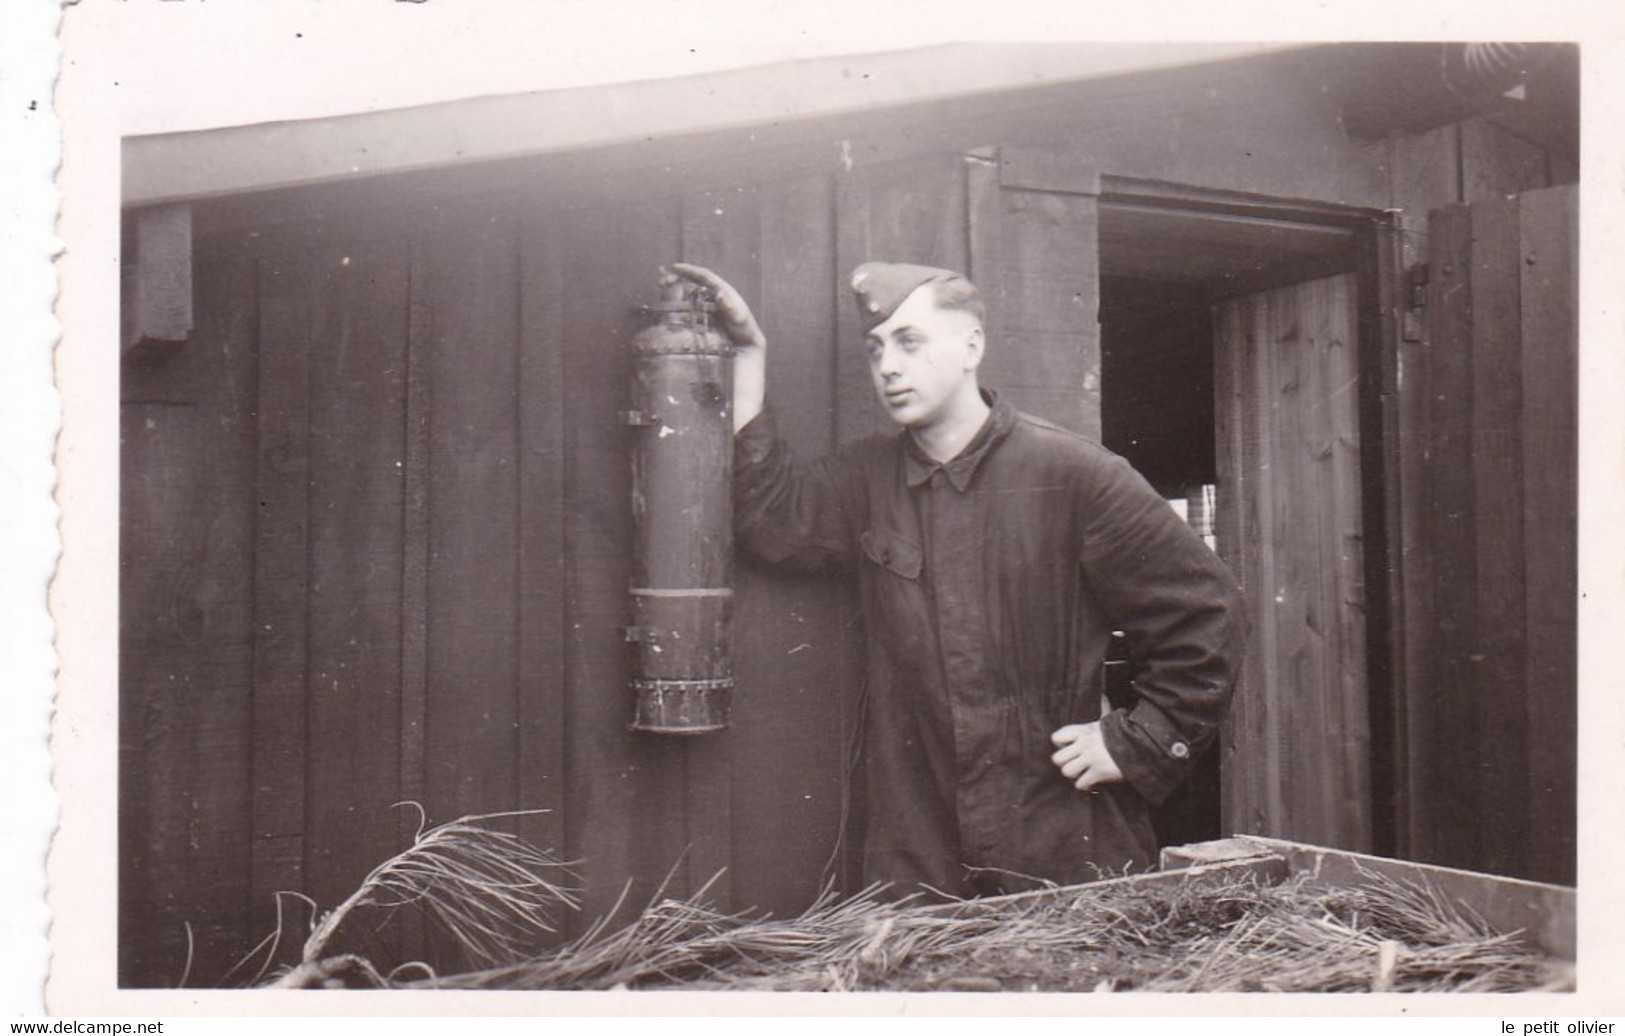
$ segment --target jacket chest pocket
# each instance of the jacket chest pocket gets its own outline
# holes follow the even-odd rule
[[[923,550],[916,542],[889,529],[872,528],[860,534],[860,543],[865,560],[863,580],[870,615],[879,622],[879,644],[896,664],[917,673],[928,669],[933,650],[929,630],[929,610],[922,578]]]
[[[860,541],[864,554],[870,561],[891,573],[909,580],[918,580],[922,569],[923,561],[923,551],[919,545],[892,530],[881,528],[872,528],[861,532]]]

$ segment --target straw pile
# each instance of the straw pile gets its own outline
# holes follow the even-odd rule
[[[542,901],[574,906],[569,893],[548,878],[558,862],[525,846],[523,864],[506,835],[480,846],[504,862],[498,871],[448,864],[448,886],[397,859],[374,873],[406,905],[416,896],[488,965],[462,974],[436,975],[420,964],[385,975],[351,961],[322,960],[319,947],[278,984],[312,986],[341,967],[362,972],[365,984],[393,988],[520,989],[657,989],[829,991],[1281,991],[1286,992],[1559,990],[1572,988],[1572,965],[1540,956],[1429,890],[1373,875],[1358,886],[1328,888],[1297,879],[1273,886],[1243,873],[1174,884],[1122,882],[1008,899],[942,905],[885,901],[879,888],[845,900],[829,892],[799,917],[781,919],[719,912],[704,904],[704,891],[689,899],[656,898],[632,923],[612,929],[604,918],[573,941],[543,953],[518,956],[527,925],[552,925]],[[470,839],[468,820],[455,824],[460,839]],[[390,877],[405,871],[415,876],[403,886]]]

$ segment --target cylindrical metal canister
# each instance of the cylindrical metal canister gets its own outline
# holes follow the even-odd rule
[[[730,647],[732,523],[731,484],[733,436],[732,424],[731,343],[709,323],[710,305],[696,285],[680,280],[667,285],[656,311],[660,320],[633,339],[633,509],[635,532],[630,639],[633,646],[634,729],[690,735],[722,729],[726,725],[729,693],[733,684]]]

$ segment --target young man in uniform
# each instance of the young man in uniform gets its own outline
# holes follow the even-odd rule
[[[977,380],[986,344],[981,301],[971,283],[951,271],[907,264],[865,263],[851,277],[879,402],[902,433],[870,437],[808,464],[793,462],[765,404],[766,339],[740,294],[708,269],[678,264],[676,273],[709,287],[717,299],[719,323],[738,347],[734,370],[736,540],[761,562],[788,570],[856,573],[868,639],[867,822],[864,875],[902,894],[925,888],[956,896],[1017,891],[1043,882],[1072,883],[1156,864],[1149,808],[1167,796],[1215,739],[1240,665],[1244,636],[1238,589],[1224,565],[1154,490],[1120,458],[1077,434],[1019,412]],[[1112,630],[1124,630],[1138,670],[1131,707],[1107,711],[1101,668]]]

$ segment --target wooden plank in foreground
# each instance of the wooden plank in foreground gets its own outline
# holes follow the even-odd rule
[[[1195,883],[1230,883],[1241,877],[1254,876],[1262,884],[1277,884],[1286,879],[1292,871],[1288,861],[1280,855],[1265,850],[1209,862],[1193,862],[1170,869],[1130,875],[1098,881],[946,903],[925,908],[924,913],[965,914],[982,914],[997,912],[1007,906],[1028,904],[1059,897],[1069,897],[1084,893],[1105,893],[1124,888],[1140,891],[1175,887]]]
[[[1567,887],[1306,845],[1282,840],[1248,836],[1240,840],[1256,844],[1261,849],[1285,859],[1293,875],[1307,874],[1314,880],[1333,885],[1353,885],[1368,881],[1374,875],[1431,888],[1479,917],[1498,932],[1521,935],[1536,948],[1557,959],[1573,961],[1576,956],[1576,891]]]
[[[1160,871],[1081,884],[943,904],[926,910],[931,913],[978,913],[1057,897],[1125,889],[1146,891],[1196,882],[1228,882],[1249,874],[1271,885],[1293,876],[1306,875],[1313,881],[1332,886],[1357,886],[1379,876],[1435,891],[1503,934],[1518,935],[1534,948],[1558,960],[1575,960],[1576,893],[1572,888],[1254,836],[1240,837],[1163,849]]]

